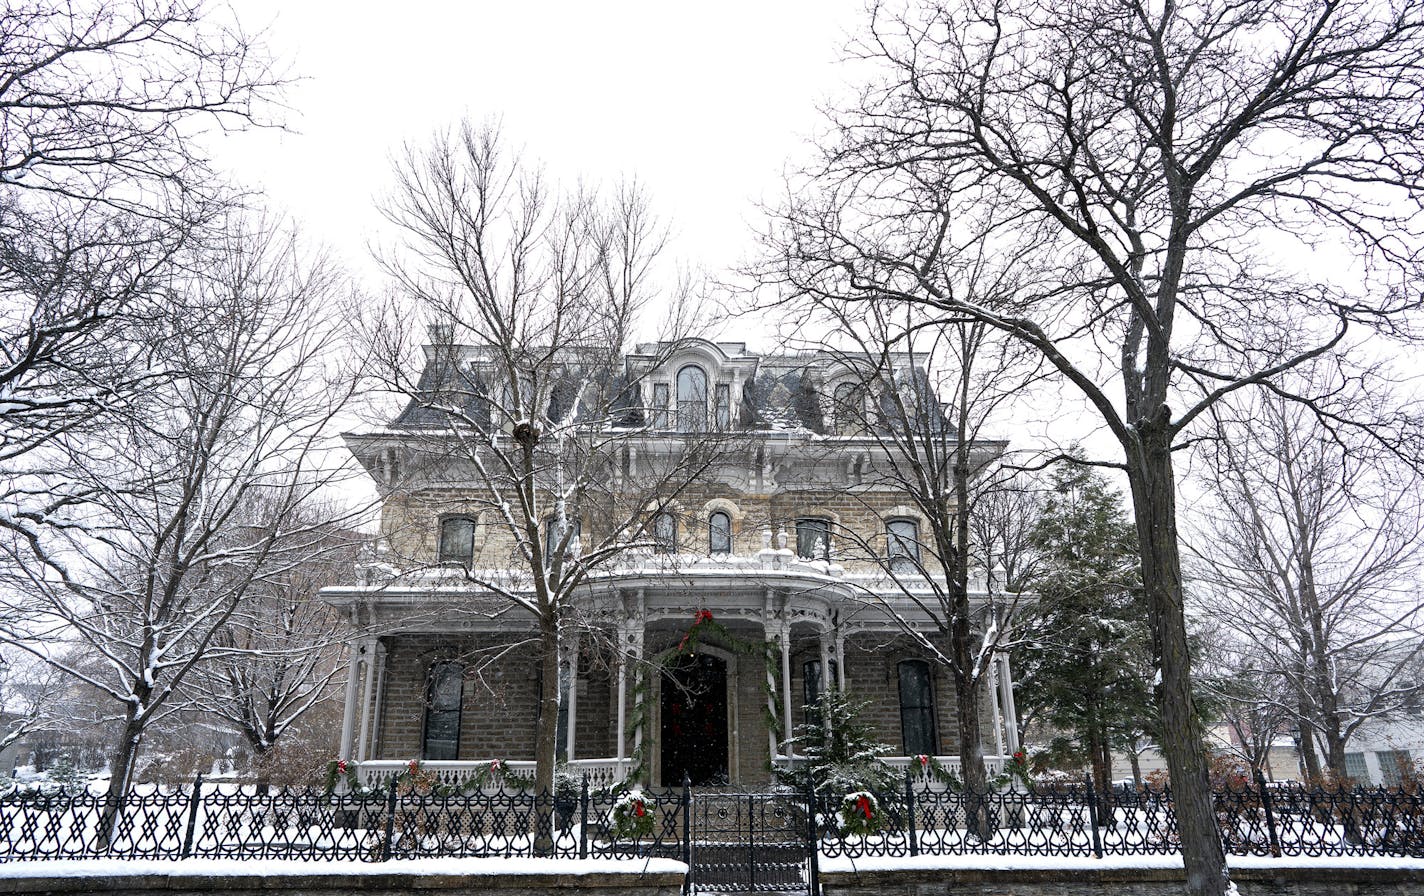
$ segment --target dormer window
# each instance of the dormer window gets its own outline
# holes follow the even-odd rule
[[[834,432],[838,435],[847,436],[862,434],[865,428],[864,423],[865,389],[859,383],[847,382],[836,386],[833,393]]]
[[[668,410],[670,402],[670,393],[669,384],[664,382],[653,383],[653,395],[651,413],[649,418],[653,429],[658,430],[667,430],[669,423],[669,417]]]
[[[716,384],[715,391],[715,420],[717,431],[728,431],[731,427],[731,389],[730,384]]]
[[[686,365],[679,370],[677,376],[677,418],[678,430],[686,432],[699,432],[707,429],[708,413],[708,380],[706,372],[696,365]]]

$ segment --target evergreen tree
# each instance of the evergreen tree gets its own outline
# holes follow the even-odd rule
[[[1054,471],[1052,490],[1031,537],[1042,554],[1043,574],[1034,585],[1040,597],[1026,619],[1031,647],[1015,658],[1019,676],[1018,698],[1026,716],[1036,719],[1056,734],[1047,750],[1049,762],[1089,766],[1100,789],[1111,780],[1111,752],[1155,731],[1151,639],[1141,585],[1134,524],[1125,516],[1119,496],[1094,469],[1069,462]]]
[[[896,771],[880,758],[892,749],[876,739],[869,725],[858,717],[864,703],[854,702],[838,691],[828,689],[807,712],[808,722],[798,727],[793,741],[795,752],[804,759],[789,769],[776,769],[777,780],[802,792],[806,789],[808,775],[817,793],[835,800],[857,791],[893,792],[899,782]]]

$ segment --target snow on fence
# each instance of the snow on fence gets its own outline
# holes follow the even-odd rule
[[[381,861],[394,858],[551,856],[564,858],[689,857],[698,838],[695,789],[613,791],[587,786],[555,796],[459,787],[429,778],[379,789],[337,790],[204,784],[181,788],[148,786],[135,789],[119,806],[90,791],[11,791],[0,796],[0,862],[60,858],[229,858]],[[805,822],[814,815],[818,853],[826,857],[977,854],[1072,856],[1171,854],[1180,848],[1169,790],[1116,788],[1103,792],[1081,785],[1014,789],[978,794],[907,780],[896,792],[826,795],[815,800],[789,792],[778,798]],[[1233,854],[1305,856],[1424,856],[1424,794],[1397,789],[1247,786],[1215,791],[1216,813],[1226,851]],[[810,825],[790,820],[787,831],[806,831]]]

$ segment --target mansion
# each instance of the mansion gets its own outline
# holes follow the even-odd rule
[[[951,676],[911,634],[935,628],[920,539],[926,521],[885,470],[887,446],[864,425],[880,399],[843,359],[824,353],[758,355],[739,343],[688,340],[637,346],[618,373],[634,397],[598,425],[606,470],[596,483],[609,498],[563,509],[567,523],[540,522],[545,557],[604,558],[573,592],[574,618],[556,684],[542,681],[535,617],[516,598],[527,576],[509,505],[490,499],[488,463],[450,448],[452,424],[428,403],[414,400],[391,424],[347,435],[347,444],[375,484],[382,501],[380,561],[364,567],[361,585],[326,588],[322,597],[345,615],[358,636],[350,656],[340,748],[367,783],[380,783],[414,759],[442,776],[469,775],[498,762],[510,771],[531,767],[540,695],[547,685],[559,688],[559,758],[598,785],[636,779],[653,786],[675,786],[687,774],[695,784],[764,785],[775,765],[794,758],[793,736],[826,688],[834,688],[865,704],[861,714],[902,767],[925,753],[954,769],[955,701]],[[618,499],[654,482],[697,440],[712,439],[705,462],[669,496],[641,504],[651,511],[621,551],[599,553]],[[994,656],[980,712],[990,775],[1019,746],[1009,657]],[[421,389],[457,376],[499,401],[485,348],[459,345],[427,350]],[[974,444],[975,465],[994,463],[1004,443]],[[983,572],[970,574],[975,605],[988,605]],[[489,404],[470,403],[481,425],[492,426]]]

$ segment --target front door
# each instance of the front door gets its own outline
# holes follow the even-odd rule
[[[664,786],[678,786],[686,773],[694,786],[727,783],[729,770],[727,735],[727,666],[721,658],[706,654],[691,654],[680,657],[666,668],[662,682],[661,709],[661,779]]]

